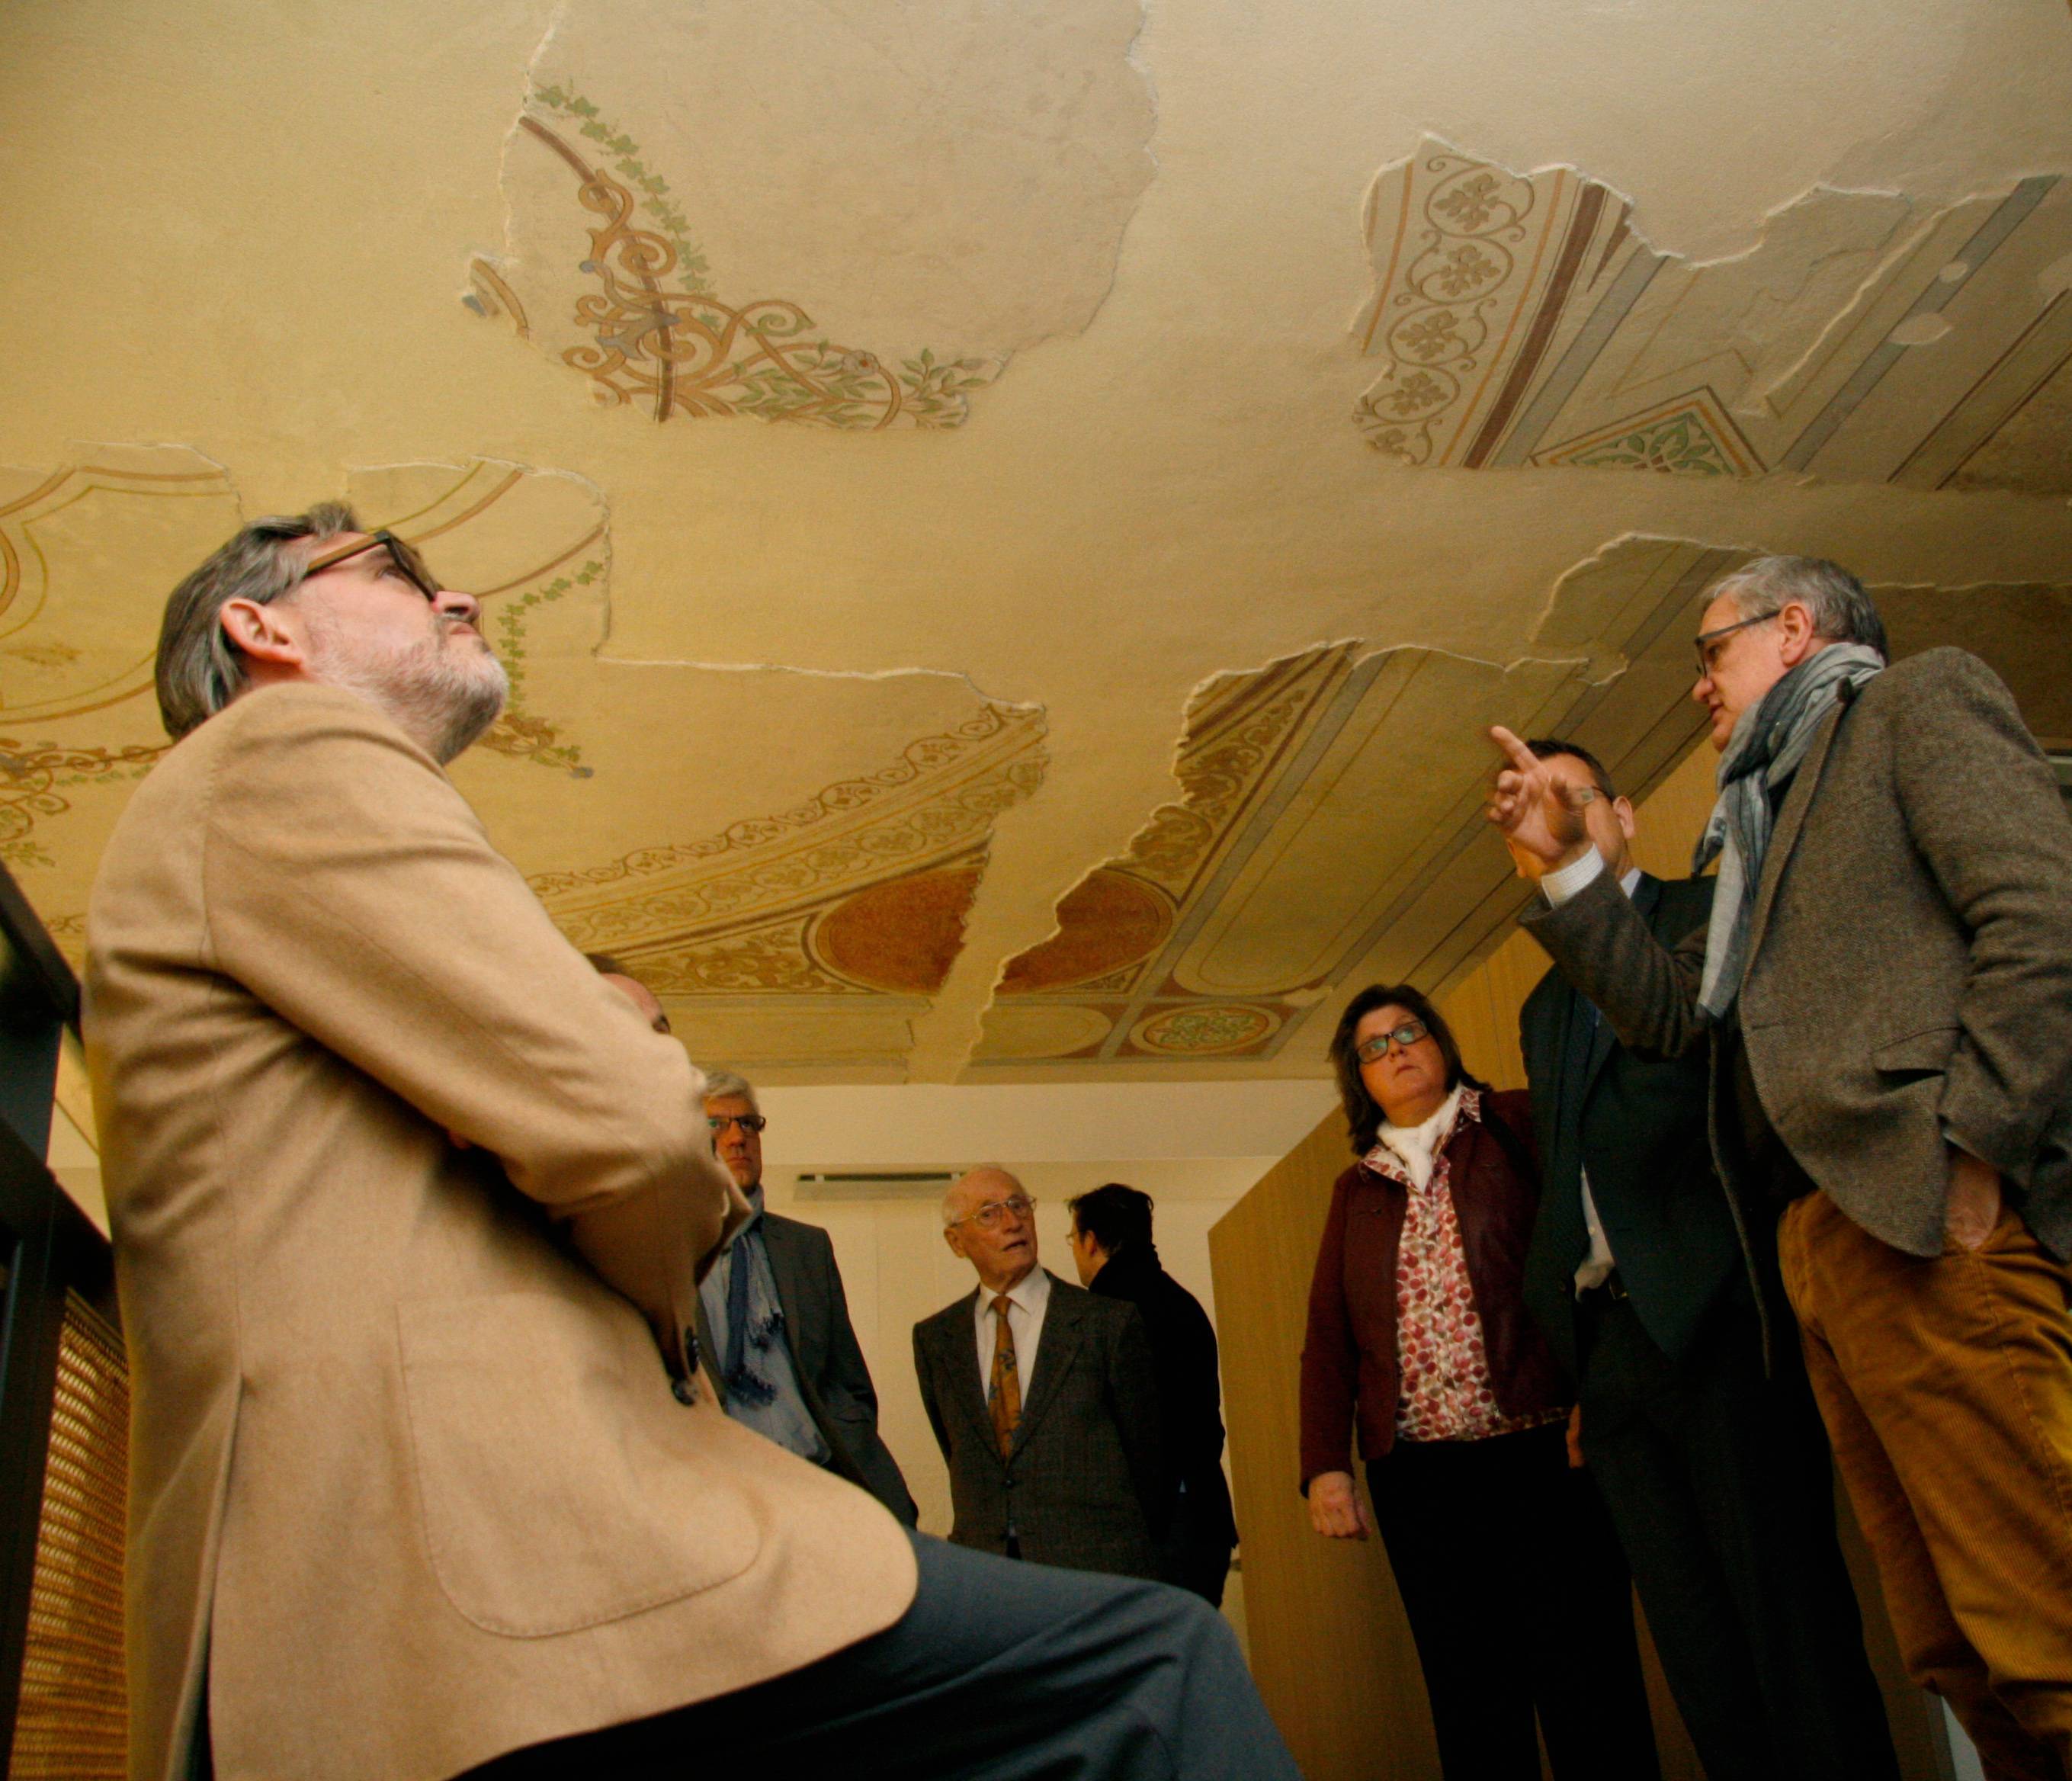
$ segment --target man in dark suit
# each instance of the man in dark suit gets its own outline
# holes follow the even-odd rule
[[[1096,1294],[1136,1305],[1150,1341],[1166,1448],[1178,1481],[1178,1499],[1158,1556],[1162,1578],[1220,1606],[1238,1535],[1221,1458],[1224,1442],[1217,1346],[1214,1326],[1198,1300],[1163,1269],[1153,1240],[1153,1203],[1149,1195],[1121,1183],[1108,1183],[1067,1202],[1073,1223],[1068,1240],[1081,1284]]]
[[[1508,730],[1489,813],[1543,898],[1526,923],[1629,1045],[1654,1054],[1708,1053],[1714,1157],[1757,1253],[1756,1209],[1767,1211],[1813,1388],[1881,1577],[1909,1675],[1947,1699],[1996,1776],[2063,1776],[2072,1758],[2072,829],[2045,763],[2004,684],[1975,656],[1939,648],[1888,667],[1883,623],[1856,578],[1830,561],[1776,557],[1754,560],[1713,586],[1700,626],[1696,698],[1711,713],[1721,793],[1696,863],[1720,862],[1711,921],[1666,948],[1609,878],[1568,794]]]
[[[944,1199],[944,1240],[977,1272],[979,1288],[914,1327],[915,1357],[923,1401],[949,1468],[954,1512],[953,1543],[1042,1564],[1154,1579],[1160,1575],[1155,1544],[1170,1517],[1174,1486],[1163,1450],[1154,1369],[1143,1322],[1134,1306],[1067,1285],[1039,1266],[1033,1202],[1013,1174],[985,1166],[961,1177]]]
[[[849,1317],[831,1241],[825,1230],[763,1209],[762,1133],[766,1125],[752,1084],[736,1073],[715,1071],[707,1076],[705,1109],[719,1158],[756,1213],[706,1275],[699,1291],[704,1335],[729,1415],[867,1489],[907,1526],[916,1525],[919,1514],[898,1465],[878,1433],[876,1393]]]
[[[1711,1163],[1703,1058],[1647,1059],[1624,1047],[1592,1004],[1551,970],[1525,1002],[1520,1028],[1544,1182],[1526,1267],[1525,1297],[1577,1389],[1581,1450],[1618,1531],[1666,1675],[1711,1781],[1766,1781],[1773,1776],[1891,1778],[1898,1772],[1880,1693],[1864,1651],[1857,1603],[1836,1536],[1828,1448],[1796,1352],[1786,1347],[1766,1381],[1756,1291],[1778,1292],[1767,1257],[1759,1288],[1745,1267],[1735,1220]],[[1664,883],[1633,864],[1634,811],[1594,755],[1572,743],[1538,738],[1525,745],[1581,810],[1589,840],[1649,930],[1672,944],[1708,919],[1715,886],[1709,877]]]

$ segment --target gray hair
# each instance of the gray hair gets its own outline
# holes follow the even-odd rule
[[[1805,606],[1811,615],[1815,636],[1827,642],[1862,644],[1889,659],[1889,651],[1884,623],[1871,598],[1856,577],[1832,561],[1800,556],[1776,555],[1758,557],[1723,577],[1708,590],[1707,600],[1729,598],[1738,618],[1745,619],[1769,615],[1793,601]]]
[[[1026,1192],[1024,1186],[1012,1172],[997,1164],[975,1165],[964,1171],[944,1193],[940,1207],[942,1222],[946,1230],[956,1222],[957,1216],[957,1196],[960,1189],[972,1176],[983,1174],[999,1176],[1012,1185],[1017,1191]]]
[[[245,689],[249,677],[244,658],[224,631],[220,617],[224,603],[239,598],[266,604],[290,593],[302,580],[306,554],[286,548],[294,541],[308,538],[319,541],[362,529],[349,507],[326,501],[298,516],[261,517],[245,526],[180,583],[166,602],[156,656],[156,690],[164,727],[175,740],[181,738],[232,702]]]
[[[759,1102],[754,1086],[743,1076],[727,1070],[714,1070],[706,1072],[704,1095],[707,1100],[729,1097],[745,1099],[756,1113],[760,1113]]]

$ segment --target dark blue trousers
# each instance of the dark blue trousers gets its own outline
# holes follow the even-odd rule
[[[894,1627],[810,1666],[745,1690],[652,1718],[520,1751],[471,1772],[468,1781],[555,1781],[607,1775],[627,1781],[722,1772],[768,1775],[817,1775],[860,1781],[1300,1781],[1299,1772],[1259,1698],[1227,1625],[1198,1598],[1167,1586],[1013,1561],[915,1535],[920,1579],[915,1604]]]

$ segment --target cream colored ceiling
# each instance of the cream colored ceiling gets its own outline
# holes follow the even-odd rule
[[[1109,1080],[1315,1074],[1330,1014],[1371,977],[1452,977],[1506,931],[1517,892],[1476,812],[1490,721],[1582,735],[1644,791],[1695,739],[1683,665],[1698,590],[1753,549],[1832,553],[1879,587],[1901,648],[1963,641],[2002,667],[2039,732],[2072,738],[2072,14],[2061,0],[1916,0],[1901,19],[1867,0],[1289,4],[731,0],[311,7],[21,0],[0,12],[0,190],[11,247],[1,267],[0,855],[74,952],[97,848],[163,742],[146,686],[163,593],[240,518],[345,493],[485,598],[489,631],[514,670],[512,711],[455,775],[570,936],[648,976],[697,1052],[792,1081]]]

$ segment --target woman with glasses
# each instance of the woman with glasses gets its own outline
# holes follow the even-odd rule
[[[1539,1194],[1528,1095],[1494,1092],[1467,1074],[1447,1025],[1420,991],[1402,985],[1367,988],[1346,1009],[1330,1047],[1357,1162],[1337,1180],[1313,1281],[1301,1369],[1302,1475],[1313,1528],[1324,1537],[1363,1539],[1378,1525],[1416,1644],[1447,1781],[1536,1781],[1541,1772],[1535,1714],[1558,1781],[1652,1781],[1658,1773],[1622,1556],[1587,1474],[1572,1469],[1565,1428],[1568,1412],[1552,1356],[1523,1302],[1523,1271]],[[1356,1427],[1374,1508],[1371,1522],[1355,1489],[1350,1436]]]

